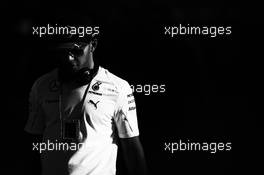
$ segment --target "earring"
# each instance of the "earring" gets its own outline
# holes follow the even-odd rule
[[[91,43],[89,47],[91,48],[89,48],[91,53],[92,51],[93,53],[93,44]]]

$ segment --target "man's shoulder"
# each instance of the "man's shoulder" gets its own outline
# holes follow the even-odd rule
[[[41,87],[45,87],[49,84],[50,84],[51,81],[56,81],[57,79],[57,72],[58,70],[56,69],[54,69],[44,74],[38,78],[36,80],[33,85],[33,89],[39,89],[39,90],[43,88]]]
[[[128,87],[129,85],[128,81],[113,73],[109,71],[109,70],[102,67],[100,67],[102,73],[106,76],[109,81],[110,81],[116,86],[120,88]]]

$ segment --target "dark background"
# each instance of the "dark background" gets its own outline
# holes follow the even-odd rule
[[[8,39],[6,43],[8,54],[6,68],[9,68],[4,80],[12,92],[7,97],[8,105],[7,110],[9,114],[6,122],[11,123],[12,128],[6,129],[9,134],[5,134],[9,143],[7,148],[11,154],[7,156],[8,164],[12,167],[9,174],[29,174],[40,170],[36,152],[32,152],[32,147],[27,135],[23,130],[27,117],[28,93],[33,83],[37,78],[55,67],[55,59],[49,48],[50,41],[32,36],[32,26],[46,25],[56,17],[64,13],[72,13],[88,11],[94,13],[100,25],[100,31],[101,35],[94,59],[99,59],[102,66],[108,69],[113,73],[125,79],[131,84],[166,84],[166,93],[152,93],[148,97],[142,93],[135,93],[141,139],[145,152],[150,174],[191,174],[196,173],[225,174],[232,171],[254,169],[251,165],[254,161],[255,130],[256,116],[255,88],[257,70],[253,52],[247,52],[252,42],[252,26],[259,24],[244,13],[245,9],[231,8],[179,8],[175,5],[164,3],[108,3],[103,6],[99,3],[94,2],[84,5],[74,5],[70,7],[34,5],[34,7],[24,5],[9,12],[7,21]],[[197,36],[189,35],[171,38],[164,34],[164,26],[169,25],[178,26],[180,22],[192,25],[225,26],[232,26],[232,35],[213,38],[207,36]],[[232,142],[232,151],[213,154],[206,152],[176,152],[172,154],[164,150],[164,142],[177,142],[181,140],[199,142]]]

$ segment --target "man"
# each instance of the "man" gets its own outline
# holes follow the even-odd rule
[[[97,64],[94,58],[94,54],[97,44],[96,37],[91,37],[88,41],[84,42],[75,41],[65,42],[59,45],[60,55],[60,66],[56,69],[39,78],[34,84],[30,93],[30,109],[29,118],[26,125],[25,130],[32,134],[39,134],[43,136],[42,143],[33,143],[34,149],[41,152],[42,168],[42,175],[115,175],[116,169],[117,147],[118,149],[117,138],[119,137],[124,156],[129,174],[133,175],[142,174],[146,174],[146,168],[143,150],[139,138],[139,134],[135,101],[129,84],[124,80],[116,76]]]

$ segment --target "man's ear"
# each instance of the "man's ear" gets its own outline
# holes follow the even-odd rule
[[[96,50],[97,44],[98,42],[96,38],[93,38],[90,44],[91,44],[91,52],[94,52],[95,48]]]

